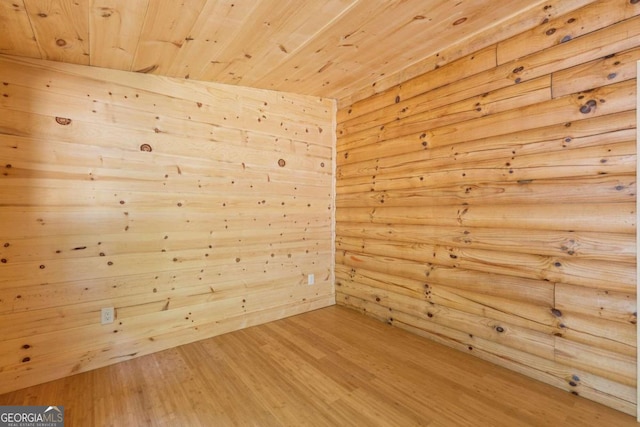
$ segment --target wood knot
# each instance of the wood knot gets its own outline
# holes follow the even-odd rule
[[[69,125],[72,121],[70,118],[58,117],[55,118],[55,119],[57,123],[64,126]]]
[[[455,26],[459,25],[465,22],[467,19],[468,18],[464,17],[462,18],[461,18],[455,21],[453,24]]]
[[[562,312],[559,310],[555,308],[552,308],[551,311],[552,315],[556,317],[560,317],[562,316]]]
[[[63,39],[57,39],[56,41],[56,45],[60,47],[63,47],[67,45],[67,42]]]
[[[148,144],[145,143],[140,146],[140,151],[146,152],[150,152],[152,151],[152,147]]]
[[[286,161],[284,159],[280,159],[278,160],[278,164],[280,167],[284,167],[286,165]]]
[[[154,71],[159,67],[157,66],[159,65],[155,64],[138,70],[135,70],[135,72],[144,73],[150,73]]]
[[[580,111],[581,113],[586,114],[590,113],[597,105],[597,101],[592,99],[588,100],[585,104],[581,106]]]
[[[548,36],[549,36],[553,35],[556,31],[556,29],[555,28],[551,28],[544,33]]]

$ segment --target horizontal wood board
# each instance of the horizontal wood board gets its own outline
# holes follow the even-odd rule
[[[442,66],[400,82],[363,99],[342,100],[338,111],[336,265],[338,303],[367,313],[382,320],[636,416],[637,346],[636,150],[637,62],[640,58],[640,4],[621,0],[591,2]]]
[[[0,339],[0,393],[114,363],[244,327],[334,304],[333,253],[333,200],[334,100],[53,62],[4,56],[0,58],[0,322],[4,330]],[[102,325],[99,316],[103,307],[115,307],[115,323]],[[315,285],[308,286],[308,274],[315,274]]]

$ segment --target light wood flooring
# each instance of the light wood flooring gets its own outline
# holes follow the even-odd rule
[[[331,307],[180,347],[0,396],[0,405],[64,405],[67,426],[351,426],[637,426],[634,418],[603,406],[387,325],[343,307]]]

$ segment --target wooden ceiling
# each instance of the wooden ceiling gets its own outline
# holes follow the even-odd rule
[[[512,33],[533,27],[545,19],[590,2],[586,0],[311,0],[0,0],[0,53],[155,74],[278,90],[341,99],[381,81],[390,81],[409,65],[419,68],[420,62],[431,58],[430,68],[507,37]]]

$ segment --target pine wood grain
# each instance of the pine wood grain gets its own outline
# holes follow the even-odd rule
[[[298,95],[202,83],[55,62],[1,57],[0,65],[3,69],[0,136],[1,180],[0,322],[12,325],[0,340],[0,374],[3,391],[66,376],[243,327],[334,304],[332,227],[333,217],[333,101]],[[100,325],[100,308],[114,307],[117,321],[109,325]],[[315,275],[315,286],[307,285],[307,274]]]
[[[592,117],[587,120],[577,120],[531,129],[519,130],[503,135],[495,135],[486,138],[472,139],[456,144],[454,149],[450,146],[430,147],[425,133],[420,134],[417,138],[406,137],[373,141],[361,140],[347,141],[343,138],[339,139],[337,162],[339,168],[354,163],[369,160],[385,161],[386,157],[412,153],[422,159],[441,158],[453,158],[463,160],[469,157],[477,159],[495,158],[499,155],[487,155],[486,151],[497,149],[502,150],[501,156],[506,157],[514,151],[522,153],[534,153],[540,150],[544,152],[572,147],[568,144],[576,141],[578,146],[595,145],[602,137],[604,142],[612,138],[616,141],[619,135],[628,135],[632,140],[635,127],[635,110],[628,110],[604,116]]]
[[[125,1],[119,0],[101,0],[92,4],[89,17],[90,47],[90,65],[94,66],[126,70],[130,70],[136,51],[150,0]]]
[[[31,0],[24,0],[25,5],[34,34],[42,55],[42,59],[65,61],[76,64],[89,65],[89,4],[85,2],[76,2],[68,0],[54,0],[43,2]]]
[[[153,72],[167,72],[173,59],[182,45],[189,36],[189,32],[207,0],[187,0],[179,3],[168,1],[150,1],[146,10],[146,14],[137,45],[135,54],[131,69],[138,72],[148,73]],[[136,21],[131,27],[135,28],[140,24]]]
[[[197,425],[340,425],[450,425],[471,424],[504,426],[553,424],[568,425],[635,425],[635,418],[495,365],[375,321],[345,308],[331,307],[206,340],[0,396],[1,404],[47,404],[53,402],[64,406],[68,424],[163,425],[167,423]],[[580,394],[589,393],[590,379],[587,375],[580,378],[572,389]],[[427,406],[423,399],[427,394],[430,400]]]
[[[614,24],[605,30],[601,29],[563,43],[544,48],[538,46],[532,54],[487,68],[475,66],[475,56],[471,54],[450,63],[441,70],[437,69],[403,82],[378,95],[360,101],[352,105],[341,105],[340,123],[349,118],[356,117],[395,103],[402,104],[415,97],[425,98],[439,96],[449,96],[460,93],[480,94],[543,76],[552,72],[582,64],[588,61],[599,59],[608,54],[612,54],[635,47],[636,43],[632,36],[637,30],[630,29],[638,26],[638,16]],[[487,48],[477,53],[481,59],[491,48]],[[463,79],[449,78],[459,74]],[[434,80],[429,84],[432,75]],[[398,105],[401,109],[405,105]]]
[[[598,0],[575,11],[552,20],[548,20],[528,31],[523,32],[498,44],[498,65],[506,62],[532,54],[544,48],[560,44],[597,30],[614,24],[640,14],[640,7],[631,2],[612,2],[605,0]]]
[[[635,263],[636,252],[633,243],[633,236],[621,233],[585,232],[568,231],[562,232],[543,230],[502,228],[464,227],[437,225],[370,224],[343,222],[336,225],[339,236],[365,239],[392,240],[396,242],[409,242],[460,248],[470,248],[494,250],[499,247],[503,251],[563,257],[580,258],[618,262]],[[523,247],[521,243],[525,239],[528,243],[527,247]]]
[[[580,394],[635,416],[636,412],[637,318],[636,219],[637,117],[636,71],[638,6],[627,2],[588,1],[569,11],[542,19],[530,29],[453,60],[440,60],[441,66],[403,80],[362,100],[358,91],[338,112],[336,232],[337,303],[354,308],[381,320],[567,390],[589,383]]]
[[[2,54],[23,56],[35,58],[40,58],[41,54],[30,22],[29,17],[24,5],[24,1],[16,1],[14,2],[0,2],[0,24],[6,29],[0,42],[0,53]]]
[[[595,0],[515,0],[498,6],[486,0],[453,4],[445,0],[433,0],[426,4],[418,0],[397,0],[376,4],[361,0],[301,1],[292,4],[271,0],[259,2],[220,0],[192,0],[180,2],[140,0],[106,0],[91,2],[19,0],[10,2],[2,15],[4,34],[0,52],[78,64],[86,64],[189,79],[207,80],[325,97],[358,100],[425,72],[534,28],[544,20],[551,20]]]
[[[389,96],[396,97],[398,89],[411,80],[422,75],[445,67],[452,71],[452,67],[446,66],[465,57],[471,58],[486,48],[495,49],[496,43],[517,35],[522,32],[536,27],[542,22],[546,22],[594,2],[592,0],[566,1],[558,0],[549,0],[543,3],[529,3],[530,7],[518,14],[505,19],[483,34],[476,34],[471,40],[464,40],[442,48],[436,53],[426,57],[411,65],[404,67],[401,71],[383,76],[379,76],[377,80],[367,84],[357,90],[346,91],[344,95],[339,95],[338,104],[340,108],[339,115],[339,121],[344,121],[340,111],[347,113],[346,107],[353,108],[358,106],[360,101],[368,102],[370,98]]]

